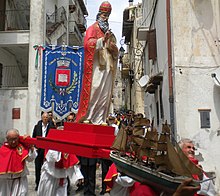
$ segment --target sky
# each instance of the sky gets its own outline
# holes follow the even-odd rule
[[[124,9],[126,9],[129,5],[129,4],[128,0],[107,0],[111,3],[112,7],[112,11],[111,14],[109,18],[109,22],[111,31],[114,33],[117,39],[117,45],[120,46],[120,41],[122,38],[121,33],[122,35],[122,31],[123,13]],[[104,0],[84,0],[85,4],[87,8],[88,14],[89,14],[87,18],[87,27],[88,27],[95,22],[96,16],[98,12],[99,8],[99,7]],[[139,2],[141,2],[141,0],[134,0],[134,2],[133,4],[135,5]]]

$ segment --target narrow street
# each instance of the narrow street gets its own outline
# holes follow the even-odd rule
[[[35,189],[35,177],[34,162],[30,162],[32,163],[27,163],[27,164],[30,174],[28,177],[29,189],[29,194],[27,195],[32,196],[37,196],[37,192],[33,189]],[[96,182],[96,195],[98,196],[101,191],[101,167],[97,170],[96,177],[97,175]],[[75,190],[78,188],[75,186],[71,185],[71,192],[70,196],[83,196],[83,191],[81,191],[77,193],[75,193]],[[105,194],[106,196],[110,194]]]

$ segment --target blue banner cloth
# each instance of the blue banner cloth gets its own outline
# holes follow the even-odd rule
[[[53,111],[54,115],[59,118],[63,119],[71,112],[77,112],[80,98],[80,93],[82,84],[82,80],[84,59],[84,47],[56,46],[46,46],[43,52],[42,72],[42,76],[41,107],[43,111]]]

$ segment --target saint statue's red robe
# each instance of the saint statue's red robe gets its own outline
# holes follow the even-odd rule
[[[80,101],[78,109],[77,117],[76,118],[76,122],[81,122],[86,119],[82,118],[85,116],[87,112],[90,99],[91,88],[92,84],[93,65],[93,61],[96,47],[97,38],[98,39],[105,36],[104,35],[103,31],[99,28],[98,22],[96,22],[88,28],[86,32],[86,35],[84,41],[84,74],[82,86],[82,89],[80,97]]]

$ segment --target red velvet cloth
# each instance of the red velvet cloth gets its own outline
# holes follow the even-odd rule
[[[90,97],[92,82],[93,66],[93,62],[96,46],[97,39],[104,37],[104,33],[102,31],[99,27],[98,22],[96,22],[88,28],[86,32],[86,35],[84,41],[84,74],[80,99],[78,111],[76,118],[76,122],[81,122],[85,119],[83,119],[87,113]]]
[[[0,174],[4,174],[8,173],[10,174],[19,173],[23,171],[24,170],[25,160],[27,158],[28,154],[28,148],[25,147],[21,144],[17,144],[19,145],[15,148],[10,148],[7,142],[0,148]]]

